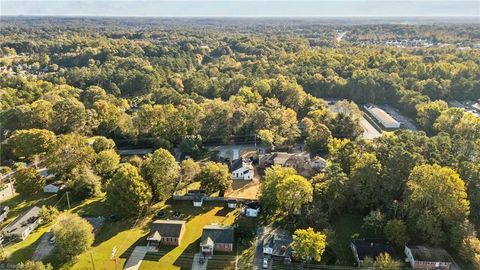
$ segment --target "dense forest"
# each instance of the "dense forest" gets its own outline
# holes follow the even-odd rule
[[[367,215],[380,210],[388,219],[404,221],[411,237],[455,251],[462,248],[465,260],[475,264],[470,240],[480,228],[480,119],[471,113],[447,105],[450,100],[480,100],[480,49],[474,47],[480,43],[480,27],[476,24],[401,25],[389,24],[327,24],[300,20],[287,25],[279,21],[234,21],[220,23],[214,20],[94,19],[62,19],[18,18],[3,21],[0,32],[1,100],[0,117],[2,144],[2,165],[14,168],[15,161],[32,161],[47,153],[47,163],[52,170],[71,179],[85,168],[102,182],[127,168],[122,165],[114,172],[120,158],[108,151],[114,146],[145,146],[172,150],[177,147],[195,157],[202,145],[252,142],[256,139],[268,148],[290,150],[297,143],[304,144],[308,152],[326,155],[330,163],[326,172],[311,177],[313,196],[312,201],[302,207],[302,222],[328,228],[330,221],[343,214],[355,212]],[[359,117],[362,113],[357,104],[388,104],[415,121],[420,131],[396,130],[372,141],[362,140]],[[293,172],[270,172],[266,174],[261,200],[267,211],[275,212],[279,207],[274,195],[278,178],[275,173],[285,176]],[[427,47],[405,47],[387,46],[383,41],[424,38],[434,45]],[[341,113],[332,112],[321,98],[347,99],[339,104],[345,108]],[[339,32],[346,33],[343,39],[336,39]],[[160,200],[163,191],[154,190]],[[99,139],[100,135],[113,140]]]

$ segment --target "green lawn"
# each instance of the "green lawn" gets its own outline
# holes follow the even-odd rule
[[[2,203],[2,205],[9,206],[10,208],[7,218],[1,225],[2,229],[11,222],[19,215],[26,211],[33,206],[52,205],[56,202],[56,195],[46,194],[40,194],[29,196],[23,196],[17,195],[10,199]],[[5,245],[5,251],[9,258],[9,263],[18,263],[30,259],[34,252],[40,238],[49,228],[49,226],[41,226],[34,231],[26,240],[15,243]]]
[[[75,262],[69,265],[65,265],[63,269],[92,269],[91,256],[97,270],[105,269],[106,270],[115,269],[115,260],[110,259],[112,248],[117,247],[117,254],[116,264],[117,269],[121,269],[136,245],[145,245],[145,237],[149,230],[150,217],[158,211],[162,211],[166,214],[165,218],[171,218],[172,212],[177,211],[183,214],[181,218],[187,220],[186,230],[181,245],[172,249],[163,249],[158,253],[149,253],[146,257],[141,265],[140,269],[144,270],[153,269],[190,269],[194,252],[195,254],[199,249],[199,241],[203,226],[213,223],[231,225],[238,214],[238,210],[230,211],[224,211],[224,204],[215,204],[205,203],[203,208],[194,208],[189,200],[165,205],[160,204],[154,207],[150,216],[143,222],[131,229],[131,224],[120,222],[106,222],[104,226],[99,233],[93,246],[89,251],[79,256]],[[102,209],[89,205],[84,205],[77,211],[80,213],[86,209],[95,209],[101,213]],[[97,204],[95,200],[89,204]],[[235,256],[230,256],[234,261]]]
[[[59,265],[53,260],[52,264],[59,269],[92,269],[92,257],[96,270],[102,270],[121,269],[136,245],[145,245],[145,237],[149,230],[149,225],[154,214],[158,211],[163,211],[166,218],[172,218],[173,212],[177,211],[181,213],[181,219],[187,220],[186,230],[181,246],[169,249],[163,249],[158,253],[148,253],[140,268],[144,270],[153,269],[190,269],[193,255],[199,251],[199,240],[201,236],[203,226],[213,223],[228,225],[233,224],[240,211],[227,209],[223,203],[217,203],[205,202],[203,208],[194,208],[190,201],[168,203],[160,203],[152,207],[150,213],[135,226],[130,222],[121,221],[115,222],[106,221],[100,231],[96,236],[95,241],[91,249],[77,257],[74,262],[64,265]],[[30,259],[33,254],[41,236],[50,229],[51,223],[40,227],[36,230],[25,240],[11,245],[7,245],[5,249],[10,256],[9,262],[15,263]],[[17,196],[4,203],[12,208],[11,214],[3,226],[15,218],[18,214],[35,205],[52,205],[56,203],[56,196],[37,195],[27,198]],[[70,212],[76,213],[82,216],[109,216],[111,213],[104,203],[104,194],[78,203],[72,202],[71,209],[64,209]],[[218,254],[217,259],[221,259],[221,263],[227,265],[233,265],[235,260],[235,254]],[[117,250],[115,260],[111,260],[111,253],[115,246]],[[59,203],[59,208],[66,208],[65,203]]]
[[[334,242],[330,244],[337,257],[337,264],[347,266],[353,265],[354,259],[350,247],[350,243],[353,238],[359,237],[363,237],[361,228],[362,222],[362,217],[350,214],[346,214],[342,216],[337,218],[334,227],[335,233],[334,238]]]

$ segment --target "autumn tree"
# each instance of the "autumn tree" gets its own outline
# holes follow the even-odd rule
[[[184,159],[180,164],[180,168],[182,177],[182,181],[183,183],[188,185],[188,184],[193,182],[198,174],[201,172],[201,168],[199,164],[192,159]]]
[[[321,232],[315,232],[311,227],[306,229],[296,229],[293,235],[293,240],[291,244],[291,247],[297,257],[303,261],[301,262],[307,262],[313,260],[319,262],[321,259],[326,247],[327,243],[326,239],[326,235]]]
[[[332,137],[331,133],[327,126],[322,124],[319,124],[311,129],[310,133],[305,142],[307,147],[309,151],[316,153],[326,152],[328,149],[328,144]]]
[[[283,167],[276,165],[271,167],[270,167],[265,170],[265,175],[261,184],[260,188],[261,192],[260,202],[264,210],[268,212],[273,212],[277,210],[279,206],[279,203],[277,197],[277,189],[279,184],[286,178],[290,176],[297,175],[295,169],[288,167]]]
[[[299,175],[291,175],[280,181],[277,187],[276,193],[276,197],[280,207],[286,210],[290,214],[299,213],[301,206],[312,201],[313,197],[313,188],[309,181],[303,177]]]
[[[457,224],[462,222],[467,218],[469,211],[469,203],[465,189],[464,182],[454,170],[450,168],[437,165],[419,165],[414,168],[411,173],[407,182],[407,189],[404,196],[405,200],[405,205],[408,215],[408,219],[411,226],[423,239],[433,244],[438,244],[447,241],[448,231]]]
[[[113,175],[111,179],[107,184],[106,193],[106,202],[111,207],[112,211],[123,217],[130,217],[135,216],[144,211],[147,206],[150,202],[152,198],[150,188],[147,183],[145,183],[138,170],[138,169],[130,164],[126,163],[127,164],[121,164]]]
[[[383,229],[384,234],[386,238],[396,246],[399,247],[403,247],[409,240],[410,239],[408,234],[407,227],[404,222],[404,221],[398,219],[394,219],[388,221]]]
[[[113,172],[120,162],[120,157],[115,150],[111,149],[107,150],[104,150],[100,152],[96,155],[96,159],[94,165],[95,171],[100,175],[104,177],[108,177]]]
[[[14,178],[15,180],[14,185],[17,192],[23,195],[32,195],[41,192],[44,185],[46,181],[39,173],[36,168],[28,167],[20,168],[15,172]]]
[[[427,134],[434,134],[434,124],[437,119],[443,111],[447,110],[448,106],[446,102],[441,100],[427,103],[422,103],[416,106],[417,114],[417,122],[421,128],[426,131]]]
[[[52,228],[52,232],[55,237],[55,255],[64,260],[68,260],[73,258],[88,249],[92,245],[94,240],[93,227],[87,221],[76,214],[65,213],[59,216],[55,224]]]
[[[55,134],[51,131],[39,129],[30,129],[26,130],[17,130],[4,142],[4,146],[12,153],[13,157],[17,159],[21,157],[30,158],[35,155],[43,154],[48,151],[49,147],[53,145],[56,139]]]
[[[353,207],[362,210],[375,208],[379,203],[379,198],[378,194],[381,184],[380,180],[381,164],[373,153],[360,153],[358,154],[353,154],[351,159],[353,160],[351,167],[349,185],[352,191],[353,198],[352,199]]]
[[[179,168],[173,155],[168,151],[164,149],[158,149],[143,162],[141,169],[143,177],[149,181],[152,187],[154,193],[156,197],[160,200],[164,200],[170,197],[173,193],[179,179]]]
[[[226,191],[231,188],[232,178],[227,166],[224,164],[212,162],[207,162],[202,168],[200,173],[198,173],[197,178],[200,182],[202,190],[203,189],[208,193],[218,192],[222,195]]]
[[[388,253],[384,252],[377,256],[374,261],[373,264],[374,269],[399,270],[401,269],[403,265],[402,261],[398,261],[391,257],[392,256]]]
[[[54,173],[61,178],[67,178],[69,174],[71,174],[74,169],[80,167],[89,167],[95,158],[95,153],[85,137],[77,134],[67,134],[59,137],[50,149],[46,157],[46,165],[52,173]]]
[[[460,255],[464,261],[469,262],[474,269],[480,269],[480,242],[479,238],[472,235],[467,237],[462,241],[462,243],[459,252]]]

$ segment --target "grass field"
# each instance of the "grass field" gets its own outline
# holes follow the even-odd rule
[[[162,204],[152,207],[151,215],[138,225],[132,228],[130,224],[122,222],[107,222],[100,231],[93,246],[88,252],[81,254],[73,264],[65,265],[62,269],[74,269],[85,270],[93,268],[91,261],[92,257],[96,270],[122,269],[124,264],[130,255],[136,245],[145,245],[145,237],[149,230],[149,224],[154,212],[161,211],[166,214],[165,218],[171,218],[172,212],[176,211],[181,213],[181,219],[187,220],[186,230],[181,245],[177,247],[169,249],[165,248],[157,253],[148,253],[141,265],[140,269],[144,270],[155,269],[190,269],[194,253],[197,253],[199,249],[199,240],[201,236],[203,226],[213,223],[228,225],[232,224],[238,214],[238,210],[228,211],[225,209],[223,204],[211,204],[207,201],[202,208],[194,208],[189,201],[185,201],[162,205]],[[116,261],[110,259],[113,247],[117,248],[117,257]],[[79,211],[80,212],[89,207],[84,205]],[[234,260],[235,256],[229,258]],[[98,208],[96,211],[102,211]]]

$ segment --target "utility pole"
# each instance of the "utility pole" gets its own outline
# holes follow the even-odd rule
[[[69,210],[70,208],[70,203],[68,193],[70,192],[66,191],[67,200],[68,206]]]
[[[96,270],[95,267],[92,253],[90,252],[91,263],[93,268],[93,270]]]

